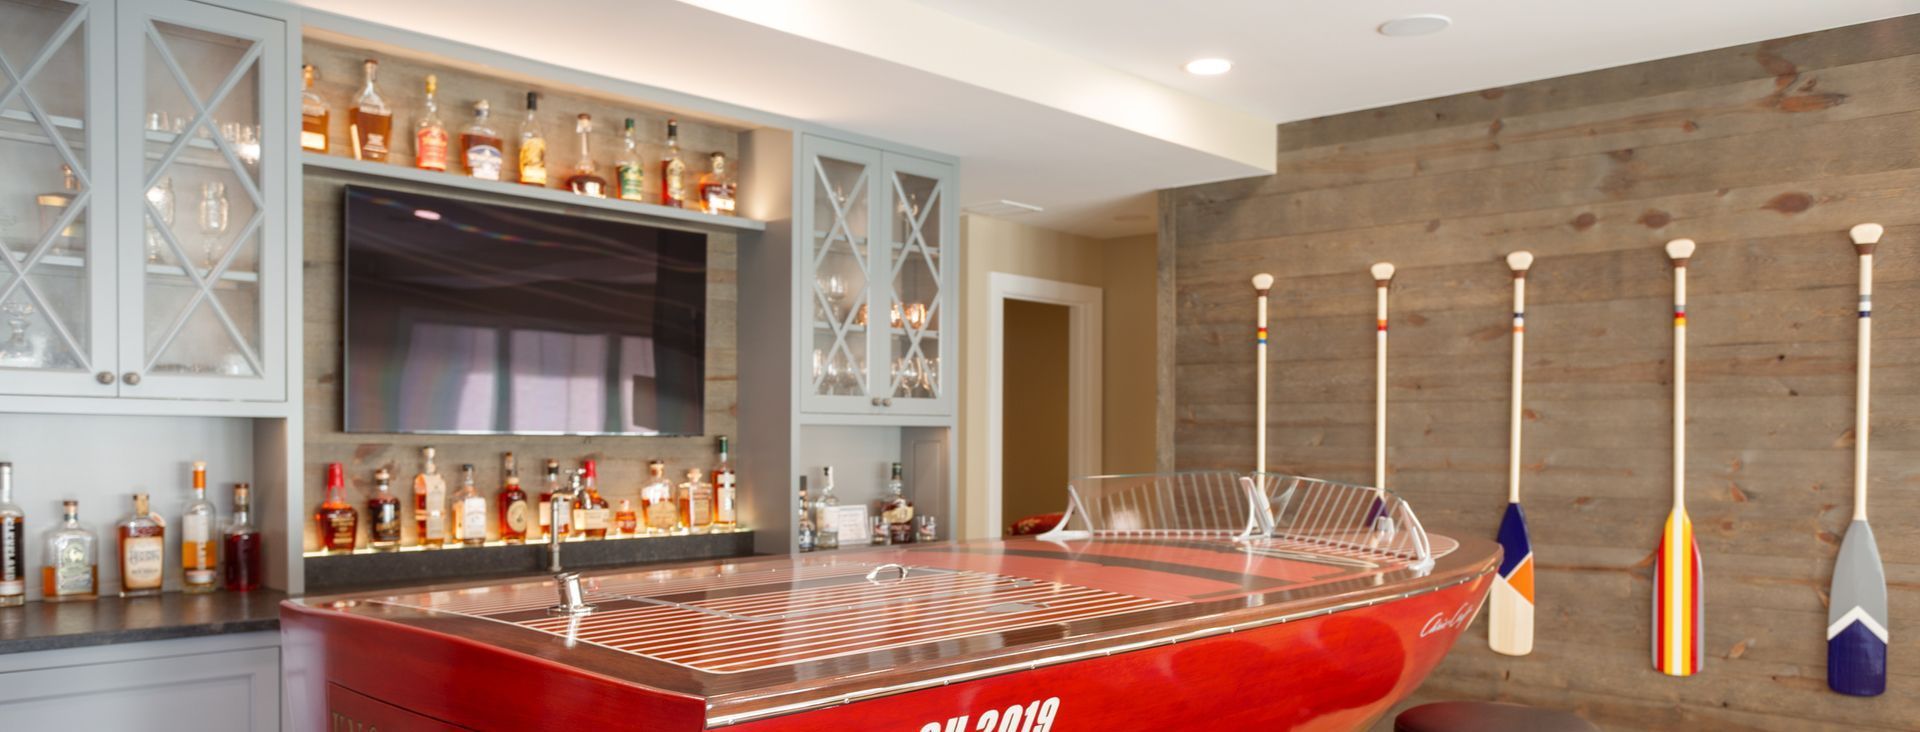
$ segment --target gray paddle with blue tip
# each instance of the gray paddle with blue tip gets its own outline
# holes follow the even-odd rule
[[[1886,689],[1888,637],[1887,593],[1883,568],[1867,518],[1867,478],[1871,344],[1871,297],[1874,248],[1884,232],[1882,225],[1868,223],[1853,227],[1850,232],[1860,263],[1854,483],[1854,513],[1841,547],[1831,585],[1828,630],[1828,686],[1838,693],[1860,696],[1878,696]]]

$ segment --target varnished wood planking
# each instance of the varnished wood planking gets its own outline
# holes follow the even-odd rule
[[[1251,273],[1274,272],[1269,458],[1282,469],[1360,481],[1371,477],[1372,305],[1366,265],[1384,259],[1397,263],[1389,386],[1389,484],[1408,495],[1432,529],[1491,536],[1505,485],[1508,274],[1498,257],[1524,247],[1540,257],[1529,279],[1525,488],[1539,556],[1541,609],[1556,620],[1533,656],[1509,659],[1464,642],[1428,685],[1429,698],[1497,698],[1577,708],[1611,729],[1908,729],[1920,727],[1920,710],[1898,701],[1920,692],[1920,642],[1895,632],[1889,695],[1872,701],[1838,697],[1824,688],[1825,589],[1850,503],[1855,264],[1845,229],[1867,219],[1888,225],[1876,295],[1874,503],[1876,514],[1915,517],[1920,510],[1920,363],[1920,126],[1920,16],[1281,127],[1279,174],[1163,193],[1162,246],[1174,251],[1165,369],[1178,467],[1245,466],[1252,433]],[[1671,269],[1659,246],[1680,235],[1702,242],[1690,276],[1689,502],[1709,570],[1706,673],[1683,682],[1661,677],[1646,662],[1651,562],[1671,464]],[[1896,620],[1920,613],[1920,521],[1899,522],[1880,538]]]

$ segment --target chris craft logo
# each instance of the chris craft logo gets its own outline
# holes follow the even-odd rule
[[[1463,628],[1471,623],[1474,616],[1475,606],[1471,604],[1463,604],[1450,616],[1444,613],[1435,613],[1423,626],[1419,636],[1424,638],[1438,632],[1452,628]]]
[[[1060,701],[1057,696],[1042,700],[1035,700],[1024,705],[1016,704],[1003,709],[990,709],[980,713],[977,722],[970,727],[968,722],[973,721],[973,715],[963,715],[940,721],[928,722],[920,728],[919,732],[1050,732],[1060,709]]]

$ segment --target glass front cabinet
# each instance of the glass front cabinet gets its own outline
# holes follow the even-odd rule
[[[819,414],[897,416],[951,416],[954,412],[952,371],[957,361],[957,331],[944,327],[958,307],[958,272],[951,247],[957,236],[957,208],[951,200],[957,180],[952,165],[809,135],[803,141],[800,227],[805,245],[798,248],[800,349],[798,372],[803,411]]]
[[[285,401],[287,385],[285,328],[268,326],[285,318],[289,143],[287,29],[283,21],[183,0],[76,2],[64,0],[0,0],[0,115],[0,236],[0,317],[0,395]]]

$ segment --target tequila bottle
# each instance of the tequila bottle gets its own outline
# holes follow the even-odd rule
[[[117,525],[118,544],[121,573],[120,597],[155,595],[161,593],[165,563],[165,525],[151,513],[149,495],[144,492],[133,495],[134,511]]]
[[[528,496],[521,486],[513,453],[509,452],[503,457],[504,486],[499,495],[499,521],[502,540],[508,544],[522,544],[526,542],[529,526],[529,507]]]
[[[462,468],[462,484],[451,497],[452,507],[452,538],[466,546],[479,546],[484,544],[487,538],[486,521],[486,500],[475,484],[475,465],[463,463]]]
[[[728,436],[719,436],[718,441],[718,463],[711,473],[714,504],[713,531],[732,531],[738,529],[737,504],[738,489],[736,474],[730,464],[730,442]]]
[[[668,123],[667,146],[661,162],[662,198],[660,202],[664,205],[679,208],[686,208],[688,196],[686,186],[686,165],[681,156],[678,141],[677,120],[670,119]]]
[[[446,171],[448,162],[449,135],[439,115],[435,96],[437,89],[437,77],[429,74],[425,80],[425,95],[422,116],[416,124],[416,167],[423,170]]]
[[[537,117],[539,93],[528,91],[526,98],[527,111],[520,128],[517,176],[518,181],[524,184],[543,187],[547,184],[547,143]]]
[[[376,89],[375,82],[379,62],[368,58],[364,63],[365,82],[354,102],[352,113],[352,129],[356,159],[379,162],[387,160],[391,142],[392,111]]]
[[[325,499],[314,514],[323,550],[328,553],[351,553],[357,541],[357,513],[346,501],[344,491],[344,467],[339,463],[329,464]]]
[[[703,534],[712,530],[713,518],[713,494],[711,486],[702,480],[702,471],[697,468],[690,468],[686,473],[686,481],[680,485],[678,490],[680,515],[680,527],[683,533]]]
[[[57,602],[96,599],[98,595],[97,544],[95,534],[78,520],[77,500],[65,500],[63,504],[63,522],[49,531],[46,537],[42,584],[43,602]]]
[[[329,128],[330,111],[324,100],[314,91],[313,86],[318,71],[310,63],[302,66],[303,89],[301,99],[301,129],[300,142],[303,149],[324,153],[330,150]]]
[[[213,541],[215,507],[206,497],[206,462],[197,460],[193,463],[192,482],[193,498],[183,512],[181,524],[181,546],[183,577],[183,591],[189,593],[205,593],[214,591],[216,583],[216,551]]]
[[[225,588],[229,591],[241,592],[258,589],[262,583],[264,546],[260,535],[250,520],[250,485],[241,482],[234,487],[234,506],[232,518],[224,533],[225,559],[223,565],[225,572]],[[399,521],[396,515],[395,523],[397,527]]]
[[[573,193],[598,198],[605,198],[607,183],[605,178],[597,175],[590,147],[590,141],[592,126],[590,115],[583,113],[578,115],[576,123],[576,132],[578,143],[578,157],[565,182],[566,187]]]
[[[0,462],[0,607],[24,605],[26,589],[24,510],[14,502],[11,462]]]
[[[679,512],[674,499],[674,486],[665,476],[665,465],[657,460],[648,463],[649,479],[640,489],[643,517],[647,535],[665,535],[675,531],[679,524]]]
[[[823,482],[818,499],[814,507],[815,513],[814,524],[818,531],[817,544],[820,549],[837,549],[839,540],[837,520],[838,500],[834,492],[834,480],[832,466],[825,466],[823,470]]]
[[[398,549],[402,539],[401,501],[391,492],[391,471],[384,467],[375,472],[376,494],[368,500],[369,546],[376,551],[393,551]]]
[[[724,153],[715,152],[710,155],[709,171],[701,176],[699,187],[702,209],[711,214],[731,216],[735,214],[735,197],[737,190],[737,185],[728,166]]]
[[[489,122],[490,108],[488,102],[483,99],[474,103],[474,119],[461,131],[461,158],[469,176],[479,179],[499,181],[501,177],[504,164],[504,150],[502,138]]]
[[[444,478],[438,473],[434,448],[428,447],[422,449],[423,467],[414,482],[415,514],[418,544],[429,549],[441,548],[447,542],[450,530],[447,508],[447,488]]]
[[[645,186],[644,164],[640,154],[635,122],[634,118],[626,118],[621,152],[616,156],[617,197],[624,200],[643,201],[647,198]]]

